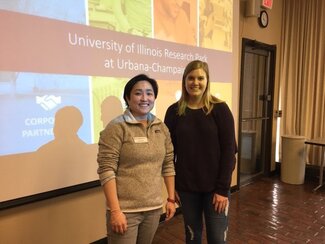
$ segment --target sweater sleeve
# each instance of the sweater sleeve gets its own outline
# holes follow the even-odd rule
[[[97,157],[98,167],[97,173],[99,174],[99,178],[102,186],[103,185],[110,180],[114,178],[118,167],[118,162],[120,153],[120,149],[122,144],[122,133],[121,128],[113,124],[108,124],[106,128],[101,132],[98,145],[99,146],[98,153]]]
[[[216,193],[224,196],[228,196],[228,192],[230,188],[232,173],[234,169],[235,165],[235,159],[236,161],[235,155],[237,152],[237,148],[235,136],[234,120],[231,112],[229,108],[226,103],[219,103],[215,105],[214,114],[218,128],[221,157],[220,158],[220,167],[219,174],[217,178],[216,189]]]

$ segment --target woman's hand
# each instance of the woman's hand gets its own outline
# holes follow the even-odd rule
[[[213,204],[216,212],[220,213],[226,210],[226,209],[228,205],[228,197],[225,197],[221,195],[215,194],[214,195],[213,200]]]
[[[165,220],[167,221],[171,219],[174,215],[176,211],[175,201],[174,203],[169,201],[167,201],[166,206],[166,216]]]
[[[126,232],[127,230],[127,222],[125,214],[120,210],[113,210],[112,212],[111,210],[110,222],[113,232],[119,233],[122,234]]]

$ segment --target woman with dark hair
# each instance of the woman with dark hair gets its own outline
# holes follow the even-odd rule
[[[127,108],[123,114],[112,120],[100,134],[98,158],[98,172],[107,202],[107,220],[108,242],[112,244],[119,243],[146,244],[151,243],[158,226],[163,207],[162,190],[162,177],[164,180],[168,195],[166,206],[166,220],[172,218],[175,212],[174,172],[173,155],[173,147],[168,129],[165,124],[151,113],[158,91],[158,86],[156,81],[141,73],[129,80],[124,89],[124,98]]]
[[[231,178],[235,163],[235,155],[237,151],[235,137],[234,122],[232,114],[226,103],[210,94],[210,83],[208,63],[196,60],[189,63],[185,68],[182,80],[182,94],[180,100],[169,107],[166,113],[165,122],[170,131],[174,147],[176,178],[176,198],[180,203],[185,225],[186,243],[201,243],[203,226],[203,215],[205,221],[208,243],[214,244],[219,243],[225,243],[228,226],[228,212]]]

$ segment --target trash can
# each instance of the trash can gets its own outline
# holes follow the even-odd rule
[[[282,149],[281,172],[281,181],[291,184],[303,184],[305,176],[305,136],[299,136],[283,135],[282,138]]]

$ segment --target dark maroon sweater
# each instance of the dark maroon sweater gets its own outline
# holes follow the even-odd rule
[[[176,190],[180,191],[195,192],[213,192],[227,197],[230,189],[232,171],[234,170],[235,162],[235,155],[237,151],[237,147],[235,139],[234,120],[231,112],[226,103],[219,103],[215,104],[213,110],[210,114],[206,115],[202,109],[193,109],[187,108],[184,116],[177,116],[177,110],[178,104],[174,103],[168,109],[165,116],[165,122],[170,131],[172,140],[174,146],[176,177]]]

